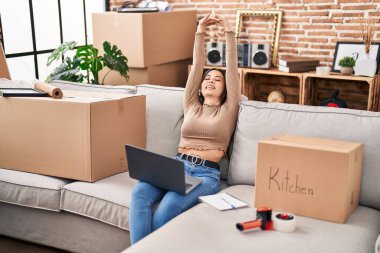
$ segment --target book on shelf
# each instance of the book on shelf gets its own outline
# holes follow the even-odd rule
[[[302,57],[285,57],[280,59],[279,60],[279,65],[286,67],[296,67],[313,66],[317,66],[321,63],[320,62],[318,59]]]
[[[219,210],[224,211],[222,210],[227,210],[245,207],[249,206],[248,205],[248,204],[227,193],[219,193],[217,194],[204,196],[200,196],[199,199],[200,201],[208,204]]]
[[[289,73],[294,73],[301,72],[314,71],[316,70],[316,66],[306,66],[292,67],[288,67],[280,65],[279,66],[278,68],[280,72],[281,71]]]

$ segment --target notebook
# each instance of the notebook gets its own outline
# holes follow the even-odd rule
[[[249,206],[248,205],[248,204],[231,195],[227,193],[219,193],[217,194],[204,196],[200,196],[199,199],[200,201],[208,204],[214,207],[219,210],[227,210],[245,207]]]

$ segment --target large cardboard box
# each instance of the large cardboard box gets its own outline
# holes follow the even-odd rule
[[[95,47],[99,49],[99,53],[103,54],[103,42],[108,41],[112,44],[116,44],[118,47],[128,59],[128,66],[134,68],[144,68],[152,65],[156,65],[191,58],[192,54],[194,39],[194,34],[196,30],[196,10],[189,11],[181,11],[148,13],[119,13],[115,12],[97,13],[93,13],[93,43]]]
[[[165,86],[185,87],[188,75],[187,69],[192,60],[190,59],[184,60],[162,64],[158,65],[154,65],[144,68],[130,68],[128,73],[130,77],[128,81],[117,72],[113,71],[108,74],[104,82],[105,84],[114,85],[124,85],[153,84]],[[99,76],[103,76],[107,73],[109,69],[105,67],[99,74]]]
[[[34,173],[93,182],[101,179],[127,170],[126,164],[125,144],[127,143],[145,148],[146,139],[145,96],[122,95],[120,94],[76,92],[64,91],[64,99],[40,98],[20,98],[16,97],[6,98],[0,97],[0,167]]]
[[[258,156],[257,163],[255,207],[268,206],[276,210],[289,212],[304,216],[340,223],[344,223],[347,218],[358,207],[363,157],[363,145],[358,143],[298,136],[282,135],[260,141],[258,145]]]
[[[0,78],[3,78],[10,79],[10,75],[8,67],[6,60],[4,51],[3,50],[2,44],[0,42]]]

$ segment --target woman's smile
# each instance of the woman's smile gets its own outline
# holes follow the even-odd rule
[[[209,85],[206,85],[205,89],[211,90],[215,90],[215,86],[211,84],[207,84]]]

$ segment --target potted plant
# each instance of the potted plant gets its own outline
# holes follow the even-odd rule
[[[127,62],[129,62],[116,45],[112,45],[107,41],[103,43],[104,55],[98,55],[98,50],[91,45],[77,47],[75,54],[72,57],[64,55],[71,51],[76,49],[76,42],[71,41],[62,44],[55,50],[52,53],[48,58],[47,66],[50,66],[53,62],[63,60],[63,62],[47,77],[46,81],[55,80],[63,80],[77,82],[82,82],[86,81],[93,84],[104,84],[105,77],[112,71],[116,71],[128,81],[129,77],[128,74],[129,68]],[[99,71],[103,69],[106,65],[109,69],[100,82],[99,77]]]
[[[353,70],[353,68],[355,65],[356,61],[353,57],[347,56],[345,56],[339,60],[338,64],[341,68],[340,67],[340,72],[345,75],[348,75],[352,74]]]
[[[375,21],[371,20],[372,19],[367,19],[361,23],[361,28],[362,40],[364,44],[364,51],[365,53],[358,58],[357,63],[355,67],[355,75],[360,76],[367,76],[372,77],[376,75],[377,65],[376,59],[370,58],[370,52],[372,47],[372,43],[374,34],[374,29]]]

